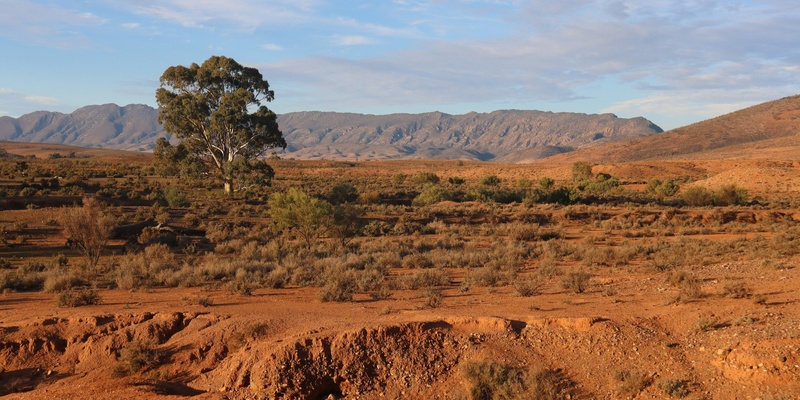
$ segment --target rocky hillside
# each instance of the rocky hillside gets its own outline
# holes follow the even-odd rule
[[[488,113],[470,113],[463,115],[450,115],[437,112],[421,114],[396,114],[379,116],[355,114],[313,112],[290,113],[280,116],[279,122],[289,145],[287,149],[289,156],[306,159],[325,158],[360,159],[433,158],[446,159],[468,159],[513,162],[544,157],[602,143],[660,133],[660,128],[644,118],[623,119],[610,114],[596,115],[507,110]]]
[[[157,121],[157,109],[144,105],[129,105],[122,107],[112,104],[84,106],[70,114],[54,112],[39,111],[27,114],[18,118],[0,117],[0,141],[8,141],[62,144],[84,147],[95,147],[126,150],[150,150],[157,138],[166,134]]]
[[[705,159],[752,158],[760,158],[768,153],[773,159],[796,158],[800,145],[797,139],[800,134],[800,95],[796,95],[764,103],[711,119],[676,129],[654,136],[633,139],[585,149],[568,154],[557,155],[547,161],[572,161],[583,160],[600,163],[621,162],[660,159],[684,159],[701,157]]]
[[[304,112],[281,114],[278,121],[289,145],[283,156],[306,159],[407,159],[426,158],[487,160],[513,162],[536,159],[608,142],[660,133],[660,128],[644,118],[623,119],[610,114],[595,115],[533,111],[497,111],[490,113],[471,113],[463,115],[450,115],[442,113],[375,115],[323,112]],[[18,118],[0,117],[0,141],[33,142],[144,151],[151,150],[156,139],[166,135],[157,122],[157,110],[145,105],[130,105],[122,107],[112,104],[82,107],[71,114],[39,111]]]

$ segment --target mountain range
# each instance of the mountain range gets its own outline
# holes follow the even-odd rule
[[[592,146],[661,133],[662,129],[644,118],[623,119],[611,114],[554,113],[538,111],[505,110],[488,113],[470,113],[458,116],[440,113],[373,115],[327,112],[298,112],[279,115],[278,122],[288,144],[287,150],[277,152],[286,157],[308,159],[413,159],[432,158],[514,162],[535,160]],[[158,110],[145,105],[128,105],[123,107],[113,104],[82,107],[70,114],[42,111],[34,112],[17,118],[0,117],[0,141],[34,142],[112,149],[150,151],[158,137],[170,137],[157,122]]]

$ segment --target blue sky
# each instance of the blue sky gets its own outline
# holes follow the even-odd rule
[[[224,55],[260,70],[277,95],[269,107],[278,113],[315,110],[379,114],[438,111],[454,114],[510,109],[612,113],[625,117],[644,116],[668,130],[758,103],[800,93],[800,11],[795,0],[720,1],[520,0],[352,0],[70,0],[0,0],[0,115],[18,116],[37,110],[70,112],[84,105],[109,103],[153,105],[159,77],[168,66],[200,63],[212,55]]]

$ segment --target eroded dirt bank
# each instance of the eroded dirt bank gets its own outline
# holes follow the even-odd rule
[[[147,293],[116,291],[102,292],[103,305],[73,309],[58,309],[47,294],[7,294],[0,297],[0,395],[21,399],[194,397],[211,399],[310,398],[423,398],[468,399],[476,381],[465,373],[465,366],[482,362],[522,371],[549,371],[558,376],[562,398],[670,398],[665,382],[679,385],[689,398],[796,398],[800,390],[800,330],[796,298],[797,279],[793,270],[768,272],[766,289],[770,296],[765,303],[714,296],[714,279],[705,282],[706,298],[674,304],[664,301],[671,295],[661,282],[633,275],[616,285],[614,297],[597,289],[578,296],[554,288],[535,298],[514,297],[507,288],[469,293],[446,291],[442,307],[422,310],[417,292],[398,292],[388,301],[358,300],[352,303],[322,303],[315,301],[313,289],[266,290],[253,296],[230,295],[223,291],[204,292],[215,299],[211,308],[185,302],[198,291],[158,290]],[[130,343],[145,343],[158,352],[159,361],[131,374],[119,373]]]

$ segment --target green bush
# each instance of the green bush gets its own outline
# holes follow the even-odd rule
[[[704,187],[698,186],[693,186],[683,190],[681,197],[686,204],[690,206],[708,206],[713,204],[714,199],[714,195],[712,191]]]
[[[479,179],[480,184],[488,186],[499,186],[501,183],[501,179],[495,175],[486,175]]]
[[[456,177],[452,177],[448,178],[448,182],[451,184],[456,185],[461,185],[465,183],[466,183],[466,179],[462,177],[454,176]]]
[[[101,303],[101,298],[95,289],[87,288],[79,290],[69,290],[61,292],[57,296],[57,307],[76,307],[90,305],[95,305]]]
[[[172,208],[182,207],[186,207],[189,203],[188,203],[186,194],[179,188],[174,186],[170,186],[162,192],[162,197],[165,204]]]
[[[136,340],[129,343],[122,348],[120,352],[117,365],[114,370],[114,376],[125,376],[133,374],[147,368],[152,368],[160,364],[164,357],[163,353],[152,344]]]
[[[584,293],[588,289],[591,277],[590,273],[583,271],[575,271],[567,274],[562,281],[562,285],[564,289],[569,289],[576,293]]]
[[[357,201],[359,198],[359,194],[356,188],[352,185],[347,183],[342,183],[344,184],[339,184],[333,187],[327,195],[327,199],[331,204],[336,205],[340,205],[346,203],[351,203]]]
[[[738,205],[745,205],[748,200],[748,194],[746,189],[739,187],[733,184],[723,186],[714,192],[713,199],[714,204],[719,206]]]
[[[666,394],[673,397],[680,397],[680,398],[688,396],[689,392],[688,382],[682,380],[669,378],[665,378],[660,380],[658,384],[659,388]]]
[[[469,385],[469,395],[472,400],[480,400],[521,399],[542,400],[569,398],[571,389],[574,384],[562,376],[560,371],[548,369],[536,370],[525,370],[491,362],[470,362],[463,366],[462,371]]]
[[[354,271],[334,270],[325,278],[326,282],[317,295],[318,299],[324,302],[334,301],[335,302],[346,302],[352,300],[357,288],[357,279]]]
[[[672,180],[666,179],[668,180],[650,179],[647,183],[645,190],[649,193],[655,195],[661,199],[675,195],[680,189],[679,185]]]
[[[590,180],[593,176],[592,169],[592,165],[587,162],[583,161],[577,161],[572,166],[572,173],[574,182],[580,182]]]
[[[285,193],[274,193],[269,199],[269,214],[280,228],[292,228],[304,240],[307,247],[323,233],[333,213],[333,208],[327,201],[316,199],[308,195],[300,189],[292,187]]]
[[[412,179],[414,183],[426,185],[424,184],[438,184],[440,181],[440,177],[436,174],[432,172],[419,172]]]
[[[418,207],[429,205],[444,201],[452,200],[453,197],[451,193],[442,187],[432,183],[428,183],[423,188],[422,192],[412,200],[412,205]]]

